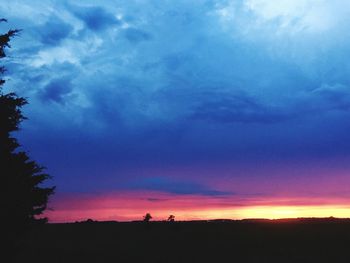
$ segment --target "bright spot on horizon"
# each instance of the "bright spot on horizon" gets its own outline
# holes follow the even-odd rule
[[[295,218],[310,218],[315,217],[324,218],[328,217],[343,218],[350,218],[350,206],[333,205],[335,206],[328,205],[326,206],[272,206],[252,207],[244,208],[238,210],[239,217],[242,219],[247,218],[261,218],[272,219]]]

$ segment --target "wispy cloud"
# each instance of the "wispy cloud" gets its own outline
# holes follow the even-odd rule
[[[190,195],[216,196],[231,196],[235,194],[233,193],[212,189],[210,187],[197,183],[191,182],[191,178],[185,181],[181,181],[174,179],[163,177],[150,177],[148,178],[140,179],[133,181],[128,181],[122,186],[126,188],[125,189],[157,191],[175,194]]]

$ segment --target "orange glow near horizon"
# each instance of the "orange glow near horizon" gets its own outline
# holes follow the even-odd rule
[[[321,217],[329,217],[346,218],[350,218],[350,207],[338,205],[326,205],[328,206],[323,205],[321,206],[272,206],[250,207],[244,208],[239,210],[238,212],[241,218],[265,218],[270,219],[293,218]]]
[[[165,220],[170,214],[174,214],[177,220],[200,220],[223,219],[256,219],[260,218],[267,219],[300,218],[316,217],[323,218],[327,217],[346,218],[350,218],[350,208],[348,207],[335,205],[337,206],[273,206],[251,207],[216,208],[206,209],[191,209],[187,210],[179,209],[167,209],[150,211],[155,221],[156,220]],[[58,211],[48,214],[52,222],[66,222],[81,221],[90,218],[101,221],[115,220],[124,221],[141,220],[142,216],[149,210],[143,209],[126,209],[122,210],[114,209],[91,209],[87,210],[63,211]]]
[[[51,222],[67,222],[82,221],[90,218],[94,220],[105,221],[111,220],[124,221],[141,220],[143,215],[148,212],[152,215],[154,220],[164,220],[171,214],[175,215],[176,220],[198,220],[221,219],[243,219],[256,218],[273,219],[290,218],[313,217],[327,217],[350,218],[350,203],[344,199],[340,200],[327,198],[328,202],[326,203],[321,199],[306,199],[298,198],[280,199],[274,198],[259,200],[243,199],[235,200],[234,197],[228,198],[165,194],[163,193],[148,193],[144,194],[134,193],[126,194],[115,194],[104,196],[98,196],[68,197],[55,201],[52,206],[55,209],[46,213]]]

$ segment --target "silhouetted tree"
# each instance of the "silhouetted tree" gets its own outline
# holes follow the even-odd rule
[[[47,218],[38,218],[44,211],[47,207],[48,198],[54,191],[54,187],[44,187],[40,185],[51,176],[43,172],[44,168],[29,158],[26,152],[20,150],[18,140],[13,136],[13,132],[18,131],[20,123],[25,119],[22,113],[22,108],[28,101],[24,98],[19,96],[15,93],[5,93],[3,90],[4,79],[0,78],[0,178],[1,188],[0,192],[1,226],[6,228],[1,234],[7,233],[10,237],[15,237],[17,233],[27,228],[30,224],[40,222],[46,222]],[[9,41],[20,32],[17,30],[9,30],[7,33],[0,35],[0,59],[6,58],[6,48],[10,48]],[[1,76],[5,71],[5,67],[1,64],[0,69]],[[6,22],[6,19],[0,19],[0,22]]]
[[[174,222],[175,220],[175,216],[174,215],[170,215],[167,220],[169,222]]]
[[[146,214],[143,219],[144,222],[149,222],[152,218],[152,217],[150,213],[146,213]]]

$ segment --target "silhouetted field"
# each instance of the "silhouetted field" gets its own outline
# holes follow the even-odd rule
[[[29,234],[23,242],[22,247],[18,250],[16,262],[97,262],[101,263],[110,262],[150,262],[154,263],[169,262],[260,262],[277,262],[281,263],[290,262],[327,262],[331,263],[342,262],[346,263],[350,262],[350,220],[322,219],[301,219],[297,220],[280,220],[276,221],[260,220],[226,221],[228,220],[181,222],[152,222],[148,223],[138,222],[121,223],[115,222],[100,222],[61,224],[51,224],[43,226]]]

